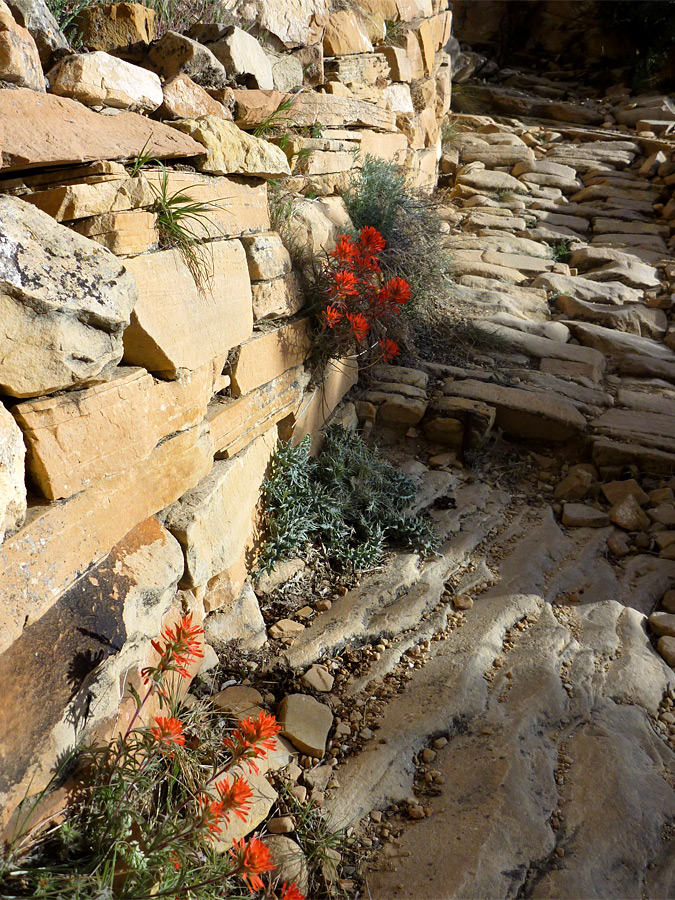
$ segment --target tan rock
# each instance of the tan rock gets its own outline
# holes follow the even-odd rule
[[[353,359],[345,359],[332,361],[327,364],[323,379],[315,385],[310,396],[303,401],[302,408],[293,425],[293,441],[298,442],[307,434],[311,435],[312,451],[317,452],[321,442],[320,432],[344,396],[358,381],[358,365]]]
[[[657,651],[665,661],[671,668],[675,668],[675,637],[669,636],[664,636],[659,638],[657,645]]]
[[[556,487],[554,493],[555,500],[570,501],[577,501],[583,499],[586,495],[594,479],[591,473],[587,471],[578,469],[569,473]]]
[[[111,51],[127,50],[139,44],[148,44],[155,39],[156,25],[156,15],[155,10],[136,3],[121,2],[105,6],[92,5],[86,8],[75,17],[74,24],[81,38],[83,46],[90,50]]]
[[[247,339],[252,333],[252,311],[250,287],[243,247],[238,240],[215,242],[207,246],[207,261],[212,267],[213,277],[203,291],[198,288],[190,271],[177,250],[169,250],[128,259],[125,266],[137,281],[139,298],[131,317],[131,323],[124,335],[124,358],[129,365],[140,365],[152,371],[173,374],[180,368],[195,370]]]
[[[183,72],[166,80],[162,86],[163,94],[163,101],[158,110],[158,115],[165,119],[197,118],[207,115],[213,115],[232,120],[232,114],[226,107]]]
[[[157,214],[138,210],[107,213],[86,218],[74,223],[69,227],[81,234],[100,244],[114,254],[120,256],[139,254],[157,248],[159,233],[157,227]]]
[[[174,127],[188,134],[207,149],[208,154],[200,166],[201,171],[217,175],[242,174],[256,177],[269,178],[291,174],[285,154],[276,146],[242,131],[233,123],[215,116],[205,116],[198,119],[187,119],[174,122]]]
[[[315,664],[310,667],[300,680],[305,686],[321,692],[331,692],[334,682],[334,678],[325,666]]]
[[[316,93],[306,92],[298,94],[292,108],[293,123],[297,126],[311,126],[317,123],[328,128],[346,128],[352,126],[361,126],[389,132],[396,131],[395,115],[390,111],[365,101]]]
[[[281,375],[288,370],[302,364],[305,360],[311,347],[311,334],[309,320],[303,319],[297,322],[283,326],[275,331],[260,335],[256,335],[242,345],[232,371],[232,397],[238,397],[255,389]]]
[[[233,644],[243,651],[257,651],[266,644],[267,639],[265,622],[262,616],[256,595],[249,584],[244,584],[234,597],[222,603],[218,602],[214,611],[206,618],[205,627],[207,639],[221,649]],[[205,599],[210,595],[207,591]]]
[[[170,196],[179,192],[184,194],[191,200],[199,201],[208,205],[206,220],[192,223],[191,227],[197,237],[234,237],[245,233],[269,230],[270,226],[266,182],[234,177],[217,177],[173,170],[166,170],[166,192]],[[165,173],[156,169],[145,169],[144,174],[147,181],[157,189],[161,189]]]
[[[619,503],[629,496],[633,497],[641,507],[649,501],[649,495],[645,493],[635,479],[629,479],[621,481],[613,481],[609,483],[601,485],[602,492],[610,504],[614,505]]]
[[[258,322],[263,319],[274,317],[287,317],[295,314],[302,308],[304,301],[295,272],[270,281],[257,282],[251,285],[254,322]]]
[[[362,158],[367,154],[372,156],[399,164],[403,163],[408,144],[404,134],[385,134],[368,130],[361,132],[361,142],[360,147]]]
[[[241,238],[246,253],[249,275],[252,281],[271,280],[289,274],[292,266],[290,256],[279,235],[275,232],[267,232]]]
[[[204,418],[211,393],[212,381],[210,369],[206,366],[197,372],[185,374],[176,382],[156,382],[145,370],[118,368],[110,381],[82,391],[73,391],[48,399],[27,402],[14,407],[13,413],[22,430],[28,450],[27,467],[35,485],[50,500],[66,498],[104,477],[121,472],[130,465],[148,457],[160,440],[171,434],[196,426]]]
[[[661,601],[664,610],[669,613],[675,613],[675,590],[668,590],[664,595]]]
[[[0,283],[0,386],[4,393],[17,397],[35,396],[107,378],[121,358],[122,336],[137,296],[133,280],[116,258],[96,244],[56,223],[51,217],[14,197],[0,196],[0,221],[4,239],[0,249],[2,260],[2,277]]]
[[[329,56],[335,56],[343,54],[364,53],[373,51],[372,42],[369,40],[366,27],[352,10],[341,10],[331,14],[325,30],[323,41],[324,55]]]
[[[269,636],[274,639],[279,640],[284,642],[291,641],[304,631],[305,627],[303,624],[290,619],[281,619],[272,625],[269,629]]]
[[[101,116],[73,100],[23,89],[0,91],[0,128],[4,136],[2,147],[2,168],[7,170],[67,164],[103,159],[132,159],[145,150],[157,159],[193,156],[203,154],[204,150],[202,146],[174,129],[132,112],[123,112],[113,116]],[[63,128],[63,121],[69,121],[69,128]]]
[[[641,508],[633,495],[628,495],[611,507],[609,514],[611,521],[628,531],[639,531],[648,528],[650,523],[650,519]]]
[[[309,896],[309,868],[307,860],[301,848],[298,843],[282,834],[271,834],[264,837],[264,842],[270,851],[276,871],[280,880],[289,884],[295,883],[299,891],[305,896]]]
[[[323,28],[326,24],[330,7],[328,0],[251,0],[241,11],[241,20],[244,27],[255,24],[262,30],[268,32],[278,38],[282,43],[291,47],[310,45],[320,41]]]
[[[281,816],[269,819],[266,825],[268,832],[273,835],[278,834],[287,834],[295,831],[295,821],[292,816]]]
[[[671,527],[675,526],[675,505],[671,501],[666,503],[662,503],[655,507],[648,510],[648,516],[651,521],[667,527]]]
[[[649,622],[652,632],[659,636],[669,636],[675,638],[675,615],[670,613],[660,611],[652,613],[649,617]]]
[[[300,369],[292,369],[273,381],[235,400],[211,403],[207,415],[217,455],[228,458],[234,455],[258,436],[281,420],[295,413],[300,405],[305,379]]]
[[[45,82],[37,46],[28,30],[17,23],[4,0],[0,0],[0,79],[15,85],[37,91],[45,92]]]
[[[267,90],[273,89],[274,83],[271,64],[263,49],[253,35],[236,26],[230,26],[219,40],[209,45],[209,49],[223,65],[230,78],[245,79],[242,83],[252,82],[251,87]]]
[[[225,854],[232,846],[233,841],[239,840],[253,831],[267,818],[272,807],[278,799],[277,793],[263,774],[257,774],[246,765],[242,765],[239,769],[235,768],[231,772],[234,776],[239,775],[244,777],[252,791],[251,804],[248,808],[243,821],[237,816],[231,816],[221,835],[218,835],[214,843],[215,848]]]
[[[214,97],[226,105],[229,99],[234,102],[234,117],[235,123],[239,128],[250,130],[255,128],[275,113],[281,104],[293,98],[293,103],[286,113],[281,113],[275,118],[279,125],[289,124],[293,121],[294,105],[299,95],[292,95],[276,90],[249,90],[227,89],[227,91],[217,92],[212,92]]]
[[[581,503],[565,503],[563,508],[562,521],[563,525],[574,527],[603,527],[610,524],[610,519],[607,513]]]
[[[30,203],[60,222],[69,221],[113,212],[130,210],[151,206],[155,200],[155,196],[144,177],[106,176],[104,181],[64,185],[34,192],[22,196],[23,200]]]
[[[21,432],[10,414],[0,402],[0,544],[9,535],[16,531],[23,523],[26,512],[25,459],[25,449]]]
[[[200,426],[167,438],[147,458],[128,467],[125,471],[102,480],[64,502],[38,508],[28,523],[0,547],[0,581],[3,586],[3,604],[0,649],[4,650],[19,636],[25,627],[38,620],[96,559],[100,559],[137,524],[170,504],[196,483],[211,468],[213,448],[208,430]]]
[[[51,92],[60,96],[69,97],[90,106],[103,106],[147,112],[152,112],[161,105],[163,98],[160,79],[155,73],[112,56],[102,51],[71,55],[58,62],[48,73]]]
[[[22,25],[31,35],[35,41],[38,49],[40,59],[44,70],[48,69],[55,51],[69,51],[69,45],[57,22],[46,3],[29,0],[12,0],[10,8],[18,24]]]
[[[385,47],[378,48],[377,52],[383,56],[390,68],[391,79],[396,82],[410,82],[412,79],[412,74],[411,65],[405,50],[399,47]]]
[[[260,487],[275,447],[276,435],[271,430],[258,438],[233,458],[215,462],[212,469],[202,482],[186,494],[168,511],[165,522],[167,528],[177,539],[183,548],[185,556],[185,572],[181,584],[189,588],[207,584],[212,578],[235,563],[243,550],[252,529],[253,515],[259,499]]]
[[[279,706],[277,712],[277,719],[281,727],[281,734],[289,739],[294,746],[302,752],[315,757],[322,758],[325,751],[325,743],[333,721],[333,715],[329,707],[319,702],[309,695],[297,694],[291,694],[284,697]]]
[[[216,709],[228,714],[237,719],[257,718],[259,713],[264,707],[263,697],[255,688],[245,685],[231,685],[213,696],[213,704]]]
[[[169,30],[159,40],[154,42],[148,53],[149,60],[163,78],[168,79],[180,74],[185,74],[198,84],[207,88],[225,88],[228,81],[224,66],[206,46],[183,35]]]

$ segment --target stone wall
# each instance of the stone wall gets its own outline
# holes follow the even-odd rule
[[[89,8],[77,22],[85,49],[75,52],[41,3],[0,3],[0,150],[0,662],[5,698],[0,715],[0,805],[4,822],[24,795],[44,786],[58,757],[84,735],[113,732],[127,713],[122,697],[154,654],[149,641],[179,613],[190,610],[216,643],[258,648],[266,639],[262,616],[244,586],[255,559],[260,488],[278,438],[316,436],[358,377],[353,360],[333,365],[312,381],[306,364],[313,338],[288,251],[270,224],[267,183],[273,178],[294,201],[290,226],[297,241],[316,253],[328,250],[348,219],[339,193],[367,152],[404,164],[419,187],[434,188],[441,146],[440,127],[450,103],[449,37],[452,19],[444,0],[368,0],[354,9],[331,12],[324,0],[299,4],[255,0],[229,25],[199,24],[187,36],[168,30],[157,40],[154,12],[133,4]],[[208,215],[191,223],[200,240],[197,263],[165,238],[156,202],[182,194],[209,204]],[[274,113],[290,130],[282,139],[269,133]],[[153,163],[133,166],[145,154]]]

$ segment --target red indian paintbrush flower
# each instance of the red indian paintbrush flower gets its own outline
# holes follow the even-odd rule
[[[256,772],[258,767],[253,760],[258,757],[265,757],[268,750],[276,750],[276,744],[275,736],[281,729],[275,717],[262,710],[256,720],[250,718],[240,721],[237,728],[232,732],[231,736],[223,739],[223,743],[230,751],[232,755],[232,765],[241,760],[248,760],[248,765]]]
[[[343,317],[341,312],[331,305],[326,307],[323,315],[325,323],[329,328],[333,328]]]
[[[282,886],[282,889],[279,900],[305,900],[305,896],[299,890],[295,882],[288,885],[284,882]]]
[[[173,745],[185,746],[185,738],[183,732],[183,725],[181,721],[174,717],[154,717],[154,721],[158,724],[151,728],[151,732],[160,745]]]
[[[215,787],[220,799],[226,820],[230,812],[234,812],[235,816],[245,822],[250,809],[253,794],[248,782],[243,777],[235,777],[231,783],[227,777],[221,781],[216,783]]]
[[[198,827],[207,832],[207,837],[213,837],[222,832],[221,822],[225,817],[225,813],[222,802],[213,800],[207,793],[200,798],[198,810]]]
[[[350,296],[354,296],[358,295],[358,280],[355,274],[349,271],[345,270],[336,272],[333,279],[334,285],[333,289],[336,297],[342,299]]]
[[[337,263],[348,264],[353,262],[357,253],[357,250],[351,238],[346,235],[340,235],[336,243],[336,247],[329,255],[339,262]]]
[[[377,254],[386,248],[386,242],[380,233],[373,226],[364,226],[360,232],[360,248],[364,251],[371,254]]]
[[[399,355],[400,350],[397,344],[392,340],[388,338],[383,339],[380,337],[379,342],[382,352],[382,360],[386,362]]]
[[[263,881],[259,876],[262,872],[272,871],[274,867],[269,849],[255,834],[247,842],[243,837],[238,841],[234,841],[229,853],[238,866],[238,872],[247,885],[252,894],[264,887]]]
[[[353,336],[360,344],[364,340],[369,330],[370,326],[365,316],[361,313],[347,313],[346,317],[350,324]]]
[[[160,661],[156,666],[143,669],[141,674],[146,684],[152,681],[156,686],[160,684],[166,672],[175,671],[184,677],[189,678],[188,666],[196,659],[203,657],[203,649],[198,637],[204,633],[203,628],[192,624],[192,614],[188,614],[182,618],[174,628],[166,627],[159,639],[165,642],[163,647],[159,641],[151,641],[152,646],[160,656]]]

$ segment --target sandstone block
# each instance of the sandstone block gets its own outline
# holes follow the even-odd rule
[[[614,523],[628,531],[637,531],[644,530],[649,527],[650,519],[641,508],[633,495],[628,495],[610,508],[610,520]]]
[[[217,456],[227,458],[233,456],[258,436],[269,429],[281,420],[295,413],[300,405],[305,379],[300,369],[293,369],[273,381],[266,384],[244,396],[232,401],[215,402],[210,405],[207,415]]]
[[[267,198],[267,182],[248,178],[230,177],[218,177],[174,170],[168,170],[166,174],[167,193],[171,195],[180,192],[195,200],[208,204],[207,220],[191,223],[196,236],[201,238],[232,237],[249,232],[268,231],[270,226]],[[145,177],[149,183],[159,190],[165,175],[160,169],[145,169]]]
[[[649,501],[649,495],[645,493],[635,479],[628,479],[621,481],[614,481],[601,485],[602,493],[611,505],[615,505],[620,503],[628,497],[633,497],[641,507]]]
[[[25,460],[25,449],[21,433],[9,412],[0,403],[0,544],[9,535],[16,531],[23,523],[26,511]]]
[[[232,685],[217,693],[213,698],[213,704],[216,709],[239,719],[250,718],[257,718],[258,714],[264,707],[263,697],[256,689],[246,685]]]
[[[242,131],[233,123],[215,116],[205,116],[198,119],[185,119],[174,123],[176,128],[188,134],[206,148],[208,152],[206,159],[199,164],[202,172],[218,175],[241,174],[264,178],[276,177],[291,174],[285,154],[276,146]]]
[[[328,128],[346,128],[352,126],[361,126],[378,130],[394,132],[396,128],[395,115],[390,111],[368,102],[356,99],[332,96],[324,94],[306,92],[298,95],[292,107],[293,123],[298,126],[311,126],[317,123]]]
[[[368,37],[367,29],[352,10],[341,10],[331,14],[325,30],[323,42],[324,54],[328,56],[335,56],[345,54],[372,52],[373,47]]]
[[[22,634],[0,657],[0,672],[6,683],[1,720],[3,725],[2,770],[0,777],[0,801],[5,814],[23,798],[28,786],[33,793],[45,786],[60,756],[72,748],[82,729],[81,708],[86,701],[88,712],[86,726],[88,733],[109,716],[116,715],[129,670],[138,670],[149,646],[150,637],[158,634],[171,604],[182,567],[182,554],[176,541],[153,517],[138,524],[92,564],[87,560],[73,585],[53,598],[51,608],[25,628]],[[33,688],[37,683],[44,687],[39,692]]]
[[[280,619],[269,628],[269,636],[273,639],[288,643],[292,642],[295,638],[305,630],[305,625],[294,620],[288,619]]]
[[[280,317],[286,317],[296,314],[302,307],[304,302],[295,273],[291,272],[289,274],[273,280],[254,283],[251,286],[254,322],[267,318]]]
[[[112,56],[102,51],[90,53],[76,54],[59,61],[48,73],[51,93],[71,98],[91,106],[101,105],[115,108],[151,112],[161,105],[163,97],[160,79],[155,73]]]
[[[305,674],[301,677],[301,681],[304,685],[320,692],[331,692],[334,682],[334,678],[325,666],[315,664],[310,667]]]
[[[19,637],[24,628],[37,621],[49,610],[62,593],[73,586],[94,560],[99,560],[136,525],[170,504],[196,484],[212,465],[213,449],[208,429],[198,426],[166,439],[145,459],[127,468],[121,473],[105,478],[63,502],[37,508],[29,522],[0,546],[0,582],[3,586],[2,600],[0,650],[4,649]]]
[[[289,884],[295,883],[300,893],[306,896],[309,894],[309,868],[306,857],[297,842],[282,834],[265,835],[264,842],[270,851],[274,865],[280,879]]]
[[[10,0],[9,6],[16,21],[28,30],[35,41],[44,70],[48,69],[54,52],[58,50],[69,50],[69,45],[52,13],[44,0]]]
[[[111,176],[102,176],[100,181],[94,182],[69,184],[37,191],[24,195],[22,199],[47,213],[59,222],[70,221],[87,217],[151,206],[155,200],[155,196],[144,177]]]
[[[167,79],[182,74],[189,76],[193,81],[205,88],[225,88],[228,81],[224,66],[207,47],[177,32],[168,31],[150,47],[148,55],[158,74]]]
[[[288,274],[291,270],[291,261],[290,256],[283,244],[279,235],[275,232],[269,232],[265,234],[258,234],[241,238],[246,253],[249,275],[252,281],[269,280]]]
[[[333,721],[333,715],[329,707],[319,702],[309,695],[297,694],[291,694],[284,697],[279,706],[277,712],[277,719],[281,727],[281,734],[289,739],[294,746],[302,752],[315,757],[323,757],[325,750],[325,743]]]
[[[201,155],[204,151],[202,146],[174,129],[132,112],[125,112],[112,116],[103,116],[70,99],[23,89],[0,91],[0,127],[4,135],[2,149],[2,168],[7,170],[78,163],[93,160],[133,159],[143,150],[160,159]],[[63,127],[64,120],[70,124],[68,128]]]
[[[399,164],[403,163],[408,145],[406,137],[403,133],[391,134],[385,134],[367,130],[361,132],[361,141],[360,148],[362,158],[367,154],[372,156]]]
[[[563,508],[562,521],[563,525],[574,527],[603,527],[610,524],[610,519],[607,513],[581,503],[565,503]]]
[[[241,649],[247,651],[259,650],[267,641],[266,628],[256,596],[250,585],[244,585],[234,599],[223,605],[219,604],[215,611],[208,616],[205,623],[205,631],[208,640],[218,647],[234,643]]]
[[[248,539],[252,528],[252,517],[259,499],[260,487],[275,447],[276,435],[271,430],[258,438],[233,458],[215,462],[212,469],[203,481],[181,498],[168,512],[165,525],[183,546],[185,558],[185,572],[181,583],[189,588],[204,585],[215,576],[236,562]]]
[[[86,8],[75,17],[74,24],[82,38],[83,45],[91,50],[109,52],[113,51],[128,50],[138,44],[148,44],[155,39],[156,25],[156,15],[155,10],[136,3],[122,2],[104,6],[93,5]]]
[[[675,637],[667,636],[663,636],[659,638],[657,645],[657,651],[665,661],[671,668],[675,668]]]
[[[248,341],[241,345],[238,357],[232,371],[232,397],[238,397],[255,389],[281,375],[288,370],[304,363],[311,347],[311,329],[306,318],[265,334],[255,335]]]
[[[254,36],[235,26],[231,26],[217,42],[210,44],[209,48],[224,67],[228,76],[247,82],[253,82],[249,86],[266,90],[273,90],[274,84],[271,64],[264,51]]]
[[[302,409],[293,426],[293,441],[298,442],[307,434],[311,435],[313,453],[317,451],[321,441],[320,432],[344,396],[358,381],[358,366],[353,359],[341,359],[328,363],[322,380],[316,385],[311,394],[303,403]]]
[[[255,128],[275,113],[281,104],[287,100],[291,99],[291,95],[275,89],[270,91],[252,90],[228,89],[224,91],[215,91],[211,94],[226,106],[228,101],[234,102],[234,117],[235,123],[239,128],[250,130]],[[293,105],[285,114],[280,113],[276,120],[281,124],[290,124],[293,119]],[[294,104],[300,95],[295,95],[293,100]]]
[[[117,256],[136,255],[156,248],[159,238],[159,234],[156,226],[157,214],[138,210],[114,212],[91,216],[74,223],[70,227],[77,232],[101,245]]]
[[[131,317],[131,323],[124,334],[124,359],[131,365],[139,365],[151,371],[173,374],[180,368],[195,370],[247,339],[252,334],[252,310],[250,286],[243,247],[238,240],[213,242],[205,252],[210,253],[213,277],[203,291],[199,288],[177,249],[126,259],[126,267],[136,280],[138,287],[138,301]]]
[[[51,398],[23,403],[14,407],[13,414],[23,433],[28,450],[27,469],[41,494],[51,500],[66,498],[105,476],[118,473],[149,456],[161,439],[196,425],[204,418],[212,387],[210,367],[206,366],[196,372],[185,374],[176,382],[156,382],[144,369],[116,369],[110,381],[82,391],[73,391]]]
[[[0,386],[4,393],[17,397],[35,396],[107,378],[121,358],[123,332],[137,297],[133,279],[116,258],[96,244],[56,223],[51,217],[14,197],[3,195],[0,199],[0,219],[4,240],[0,248],[3,272],[0,282]]]
[[[164,119],[198,118],[207,115],[221,116],[226,119],[231,119],[231,114],[222,103],[215,99],[203,88],[183,72],[165,81],[162,86],[163,94],[163,101],[158,111],[159,116]]]
[[[36,91],[45,91],[45,82],[37,46],[29,31],[16,22],[8,5],[2,0],[0,4],[0,79],[13,84]]]
[[[273,87],[275,91],[286,92],[295,90],[303,84],[303,66],[299,59],[289,55],[275,54],[267,49],[266,54],[272,69]]]
[[[575,471],[569,473],[556,487],[554,493],[555,500],[576,501],[583,499],[588,492],[594,480],[593,476],[589,471],[577,468]]]
[[[390,68],[391,78],[393,82],[405,82],[409,83],[412,79],[412,73],[410,61],[406,53],[402,48],[396,47],[384,47],[376,51],[383,56]]]
[[[661,636],[666,635],[675,638],[675,615],[665,612],[653,612],[649,617],[649,623],[652,630],[656,635]]]

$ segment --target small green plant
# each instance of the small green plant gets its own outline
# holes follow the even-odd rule
[[[570,246],[570,240],[564,238],[551,245],[552,257],[556,262],[567,263],[571,255]]]
[[[459,138],[464,130],[460,124],[454,120],[446,116],[441,127],[441,134],[443,147],[455,147],[459,142]]]
[[[403,172],[393,163],[366,154],[360,169],[355,170],[344,200],[355,229],[359,231],[367,225],[374,228],[383,236],[386,246],[380,256],[380,264],[384,278],[399,277],[405,279],[411,287],[411,300],[406,309],[413,309],[418,303],[443,292],[449,256],[443,246],[443,224],[428,196],[410,186]]]
[[[0,895],[9,898],[52,898],[56,900],[101,900],[106,897],[133,900],[184,897],[193,900],[219,900],[242,897],[242,883],[253,894],[264,890],[266,899],[304,900],[294,884],[282,886],[279,894],[267,875],[274,868],[269,850],[257,835],[217,846],[231,817],[246,821],[254,796],[244,773],[257,770],[257,762],[277,747],[275,735],[281,730],[274,717],[262,710],[256,719],[244,719],[233,729],[206,707],[183,711],[178,700],[180,679],[189,677],[189,667],[203,655],[201,637],[203,633],[189,614],[151,643],[158,656],[156,663],[142,670],[143,695],[132,689],[136,710],[127,728],[109,744],[85,746],[77,754],[80,782],[75,801],[62,820],[30,837],[19,836],[0,853]],[[154,716],[154,726],[141,725],[142,713],[153,699],[166,708],[167,715]]]
[[[509,200],[513,198],[513,190],[507,187],[499,187],[494,189],[491,193],[492,197],[499,202],[503,202]]]
[[[281,127],[288,127],[292,121],[292,116],[288,114],[292,109],[297,95],[293,95],[282,101],[276,109],[254,128],[253,133],[254,137],[266,137],[278,130]]]
[[[403,46],[405,42],[407,31],[408,30],[403,22],[399,20],[385,20],[385,32],[381,43],[391,46]]]
[[[324,448],[317,459],[310,457],[310,440],[308,436],[297,446],[280,443],[273,459],[270,476],[263,485],[263,497],[267,523],[267,541],[260,558],[260,568],[269,572],[276,562],[289,557],[309,544],[316,545],[331,563],[355,572],[371,568],[381,560],[388,544],[430,553],[438,542],[430,523],[420,517],[406,514],[405,510],[416,494],[413,482],[381,458],[377,451],[367,446],[358,435],[333,424],[326,431]]]

